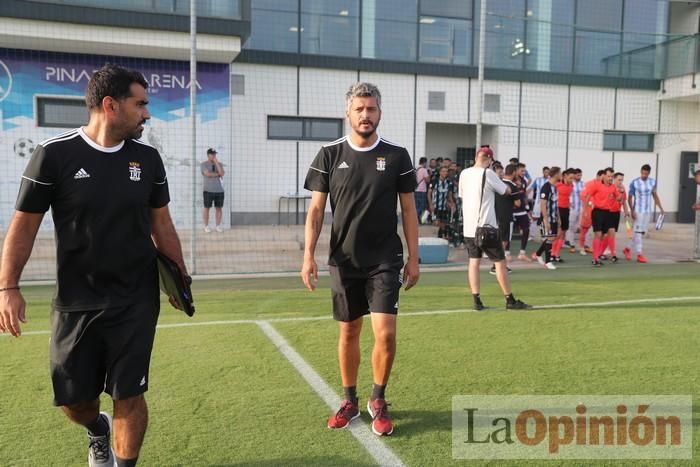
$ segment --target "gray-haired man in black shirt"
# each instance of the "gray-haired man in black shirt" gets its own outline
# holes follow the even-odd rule
[[[306,223],[304,261],[301,274],[307,288],[314,291],[318,268],[313,256],[322,226],[326,202],[329,195],[333,216],[329,261],[332,284],[333,314],[340,327],[338,353],[340,370],[345,396],[340,410],[327,421],[329,429],[343,428],[360,415],[356,388],[360,357],[359,339],[364,315],[370,314],[375,341],[372,357],[374,385],[367,407],[373,419],[372,430],[376,435],[389,435],[394,431],[384,395],[394,358],[396,343],[396,318],[399,306],[399,292],[403,280],[408,290],[419,278],[418,253],[418,226],[413,192],[416,186],[415,170],[407,150],[378,136],[376,131],[381,115],[379,89],[368,83],[355,83],[346,94],[348,121],[352,130],[350,134],[321,148],[310,168],[306,179],[305,188],[313,192]],[[410,256],[404,266],[402,242],[397,233],[397,196],[401,204],[403,229]]]

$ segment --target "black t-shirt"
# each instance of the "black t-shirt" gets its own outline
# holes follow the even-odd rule
[[[105,148],[90,140],[80,128],[44,141],[37,146],[23,175],[16,206],[17,211],[43,213],[51,208],[55,231],[57,255],[57,285],[52,307],[59,311],[87,311],[127,305],[157,297],[157,273],[155,259],[155,248],[150,236],[151,230],[150,209],[166,206],[170,200],[164,166],[156,149],[137,140],[127,140],[112,148]]]
[[[306,178],[305,185],[306,190],[329,193],[333,218],[329,257],[329,265],[341,265],[348,262],[356,267],[366,267],[396,260],[403,255],[403,247],[397,232],[397,193],[412,193],[416,187],[415,170],[407,150],[381,138],[370,148],[360,148],[351,144],[347,136],[330,144],[323,146],[312,163]]]
[[[544,184],[540,190],[540,198],[537,202],[541,200],[545,200],[547,208],[548,222],[552,225],[557,224],[558,214],[558,192],[557,188],[548,181]]]
[[[500,195],[496,194],[495,202],[495,206],[498,224],[507,224],[513,221],[514,202],[520,198],[518,186],[513,182],[506,179],[501,179],[511,191],[509,194]]]

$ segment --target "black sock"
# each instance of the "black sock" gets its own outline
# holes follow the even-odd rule
[[[481,301],[480,298],[480,293],[475,293],[477,294],[473,294],[473,298],[475,303],[477,303]]]
[[[515,301],[515,299],[512,293],[509,294],[505,296],[507,304],[508,303],[514,303]]]
[[[547,242],[544,253],[545,259],[545,263],[547,263],[551,261],[551,244]]]
[[[370,399],[372,400],[381,399],[385,399],[385,391],[386,385],[382,385],[374,384],[373,385],[372,393]]]
[[[101,436],[106,436],[109,432],[109,426],[106,418],[99,414],[96,420],[84,426],[88,429],[89,434],[94,437]]]
[[[136,467],[137,461],[138,458],[130,459],[124,459],[117,457],[116,458],[117,467]]]
[[[348,400],[354,403],[357,403],[357,399],[356,386],[350,386],[346,387],[343,387],[345,400]]]

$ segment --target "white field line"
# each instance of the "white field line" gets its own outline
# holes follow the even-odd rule
[[[263,332],[304,379],[308,384],[327,405],[333,411],[337,410],[341,403],[341,399],[328,384],[300,355],[268,321],[258,321],[257,324]],[[352,434],[380,466],[404,466],[403,462],[375,435],[371,432],[367,424],[359,420],[351,423],[348,428]]]
[[[534,309],[518,311],[524,313],[531,313],[543,310],[574,308],[584,307],[589,308],[595,308],[619,305],[626,305],[650,303],[661,303],[695,301],[700,301],[700,296],[686,296],[684,297],[670,297],[591,302],[544,305],[536,305]],[[184,327],[249,324],[256,324],[261,320],[248,319],[202,321],[162,324],[158,325],[157,329],[179,328]],[[438,310],[407,312],[400,312],[400,317],[470,313],[488,313],[488,311],[476,311],[469,309],[453,309],[449,310]],[[331,314],[323,316],[272,318],[263,321],[271,323],[306,321],[315,321],[332,320]],[[39,330],[24,332],[21,335],[44,335],[49,334],[50,330]],[[11,336],[7,333],[0,333],[0,338]],[[491,311],[499,310],[495,307]]]

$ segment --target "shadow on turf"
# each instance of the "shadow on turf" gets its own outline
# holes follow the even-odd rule
[[[373,463],[359,463],[355,460],[346,458],[339,456],[311,456],[309,457],[283,458],[275,459],[268,459],[256,461],[247,461],[238,463],[224,464],[210,464],[209,467],[236,467],[243,466],[250,467],[289,466],[309,466],[313,465],[322,466],[355,466],[366,467],[377,465]]]

